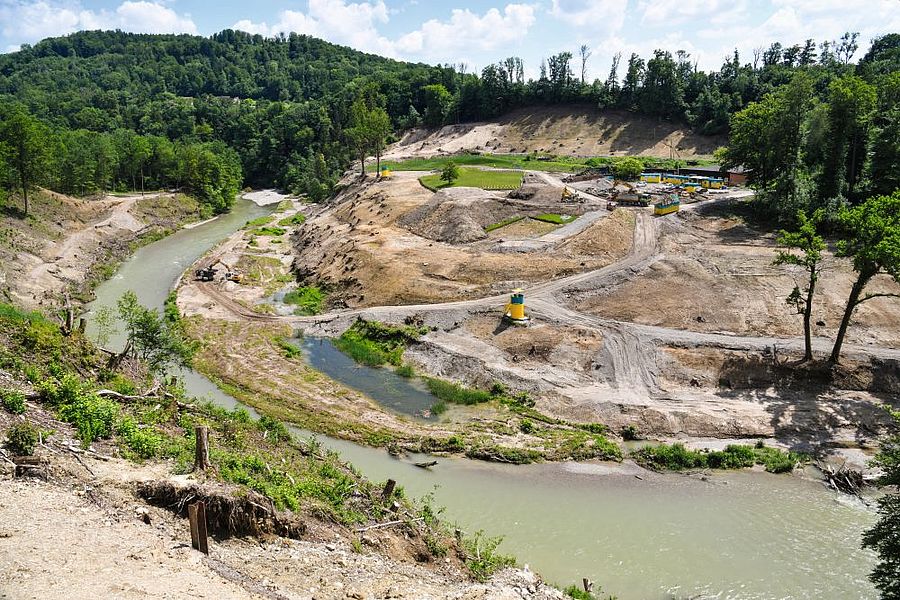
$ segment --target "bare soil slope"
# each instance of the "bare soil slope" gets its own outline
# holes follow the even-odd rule
[[[510,214],[535,214],[546,211],[520,200],[520,209],[505,208],[507,200],[494,200],[485,192],[472,190],[473,201],[444,203],[455,212],[470,210],[478,213],[463,223],[458,214],[433,214],[433,209],[441,207],[440,198],[421,186],[415,178],[421,173],[399,173],[391,180],[352,185],[335,199],[335,204],[311,216],[293,238],[296,256],[295,265],[299,280],[305,285],[316,284],[330,289],[338,303],[353,307],[435,302],[475,298],[504,292],[529,282],[543,281],[605,266],[627,253],[631,245],[633,223],[623,219],[602,219],[579,235],[580,240],[594,239],[596,244],[573,244],[559,251],[522,253],[495,251],[494,246],[502,239],[508,240],[517,232],[525,237],[532,236],[528,231],[498,229],[488,238],[465,244],[477,235],[457,236],[461,229],[485,236],[481,227]],[[582,207],[569,205],[568,211],[584,212]],[[407,228],[406,223],[424,226]],[[462,187],[452,193],[466,193]],[[421,235],[433,235],[434,240]]]
[[[693,133],[684,124],[660,120],[632,114],[625,111],[600,110],[588,105],[580,106],[534,107],[516,110],[494,121],[451,125],[435,130],[420,128],[410,131],[385,154],[386,159],[425,157],[468,150],[503,153],[516,152],[522,153],[535,152],[577,156],[636,155],[669,158],[670,146],[680,148],[680,157],[707,156],[727,141],[721,136],[706,136]]]
[[[802,270],[772,265],[775,255],[774,235],[761,233],[736,219],[684,211],[663,221],[662,259],[650,267],[642,277],[631,278],[616,287],[594,290],[573,303],[578,310],[601,316],[651,325],[702,332],[727,332],[740,335],[802,337],[802,321],[784,301],[793,286],[805,284]],[[834,339],[854,275],[848,261],[827,254],[825,261],[825,270],[819,282],[814,309],[813,335]],[[880,298],[858,307],[847,335],[847,342],[900,348],[900,303],[894,298]],[[900,293],[900,288],[885,276],[874,279],[867,291]]]

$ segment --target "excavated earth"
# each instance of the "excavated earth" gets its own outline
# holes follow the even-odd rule
[[[485,388],[497,380],[532,395],[540,412],[572,421],[606,423],[614,432],[631,425],[646,437],[702,443],[760,437],[803,451],[843,452],[848,446],[871,452],[878,434],[890,423],[882,404],[895,401],[900,390],[897,300],[877,299],[857,311],[839,368],[794,365],[803,351],[798,319],[783,300],[802,275],[771,264],[775,253],[774,234],[755,230],[733,216],[728,195],[699,202],[663,218],[653,217],[647,209],[618,209],[609,214],[598,197],[561,208],[552,189],[562,189],[558,179],[545,173],[527,173],[527,189],[504,195],[464,188],[433,194],[417,184],[418,173],[401,173],[391,180],[350,182],[331,204],[306,210],[310,218],[292,234],[294,266],[300,285],[317,284],[329,290],[332,310],[316,317],[261,317],[312,335],[336,336],[360,317],[394,323],[421,322],[433,330],[404,354],[416,371]],[[829,255],[816,311],[815,350],[820,357],[827,352],[852,276],[848,264]],[[259,310],[246,310],[221,286],[188,282],[179,295],[183,309],[202,318],[257,319]],[[500,320],[510,287],[525,287],[529,327],[508,327]],[[566,208],[579,217],[573,224],[550,228],[532,223],[535,211],[562,213]],[[525,219],[485,234],[474,234],[495,219],[505,220],[516,209]],[[240,347],[221,359],[246,371]],[[354,410],[329,401],[330,408],[355,423]],[[872,289],[897,292],[897,285],[879,279]],[[375,404],[364,411],[370,421]]]

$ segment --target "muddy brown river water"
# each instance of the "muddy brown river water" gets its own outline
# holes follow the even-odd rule
[[[711,473],[707,477],[649,473],[629,464],[569,463],[514,466],[444,458],[430,471],[412,466],[417,457],[393,458],[384,451],[319,436],[373,480],[396,479],[412,497],[434,492],[435,504],[446,508],[443,517],[469,533],[483,528],[488,534],[506,536],[500,549],[513,554],[547,580],[565,586],[588,577],[621,600],[666,600],[672,598],[712,598],[724,600],[829,599],[875,600],[877,595],[867,576],[874,563],[874,555],[859,548],[861,532],[875,520],[874,512],[858,501],[829,492],[815,478],[747,471]],[[92,306],[113,305],[125,290],[134,290],[143,304],[160,309],[171,285],[192,262],[249,220],[272,211],[238,199],[232,213],[142,248],[118,270],[116,276],[100,286]],[[185,373],[188,392],[233,408],[238,403],[196,372]],[[367,386],[374,399],[390,405],[391,397],[379,398],[380,393],[390,394],[391,385]]]

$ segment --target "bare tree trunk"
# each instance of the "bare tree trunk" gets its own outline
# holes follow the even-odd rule
[[[24,204],[24,210],[26,217],[29,212],[29,205],[27,189],[27,185],[26,178],[23,172],[20,171],[20,180],[23,194]]]
[[[829,362],[838,363],[843,342],[850,320],[855,309],[859,302],[859,298],[865,286],[873,275],[861,273],[852,288],[850,294],[835,341]]]
[[[209,459],[208,438],[209,427],[205,426],[195,426],[195,433],[196,442],[195,449],[195,470],[206,470],[210,465]]]
[[[804,322],[805,353],[804,358],[805,361],[811,361],[813,357],[812,351],[811,332],[811,326],[812,306],[815,288],[817,281],[817,276],[814,272],[810,277],[809,286],[803,318]]]

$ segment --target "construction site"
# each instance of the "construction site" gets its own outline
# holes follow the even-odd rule
[[[681,440],[699,447],[723,447],[737,439],[764,439],[781,447],[840,458],[862,468],[888,416],[881,407],[886,396],[900,389],[898,312],[890,300],[860,308],[849,334],[846,360],[833,375],[788,366],[802,353],[801,322],[783,303],[799,274],[773,265],[776,232],[755,230],[738,215],[749,190],[728,186],[724,178],[648,172],[632,183],[592,171],[570,174],[524,170],[518,188],[500,190],[447,186],[431,192],[421,181],[428,172],[386,170],[378,176],[348,176],[344,189],[325,205],[295,203],[272,216],[272,222],[303,214],[303,223],[269,236],[240,231],[203,261],[245,271],[241,281],[183,281],[178,305],[197,322],[206,346],[204,361],[215,376],[245,388],[250,402],[255,395],[278,396],[335,424],[329,431],[359,442],[366,436],[347,432],[373,424],[417,450],[411,440],[476,432],[496,444],[532,450],[547,458],[547,440],[498,426],[484,427],[484,420],[508,424],[516,419],[495,407],[453,407],[439,418],[425,421],[399,413],[350,388],[338,401],[310,402],[304,397],[329,395],[320,384],[290,379],[297,367],[274,347],[264,360],[272,385],[254,365],[268,336],[338,337],[359,319],[390,324],[419,324],[430,331],[407,349],[402,358],[417,373],[485,390],[496,383],[530,396],[541,414],[570,423],[600,423],[614,435],[625,430],[659,441]],[[852,272],[848,264],[828,256],[828,273],[817,301],[816,346],[822,352],[837,327]],[[320,314],[304,316],[282,301],[291,289],[324,291]],[[873,285],[896,291],[886,278]]]

